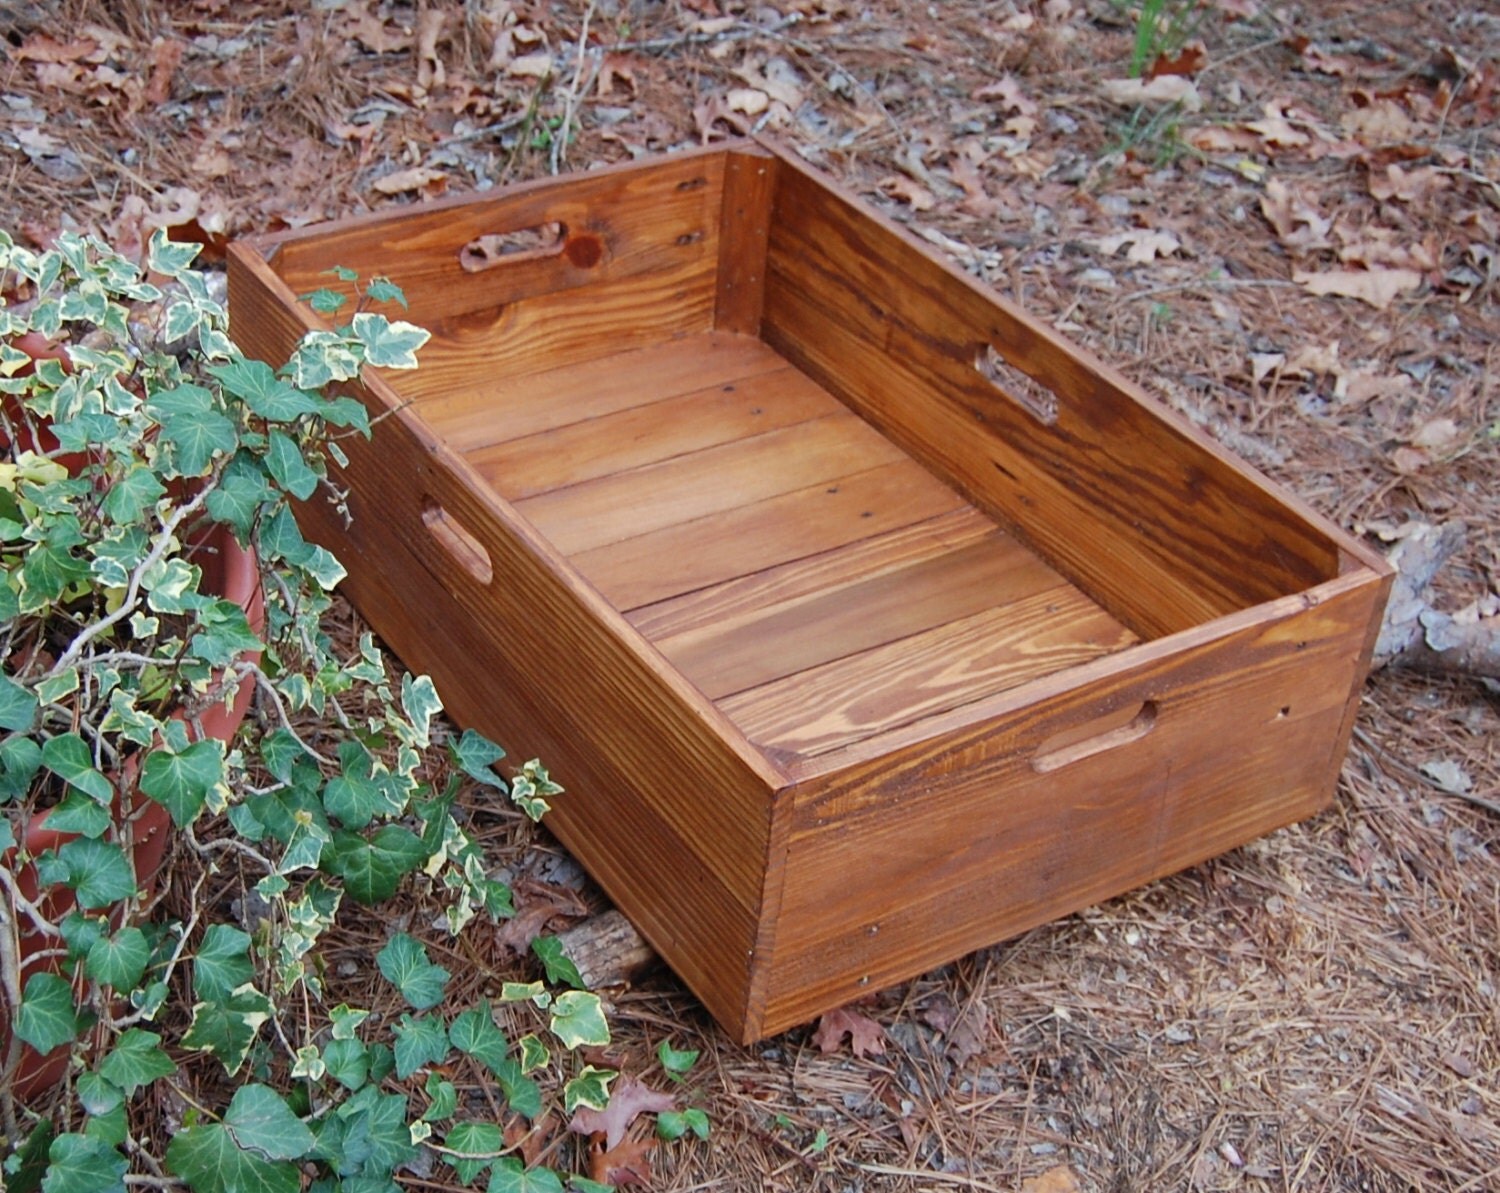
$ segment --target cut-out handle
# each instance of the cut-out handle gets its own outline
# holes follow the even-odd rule
[[[989,343],[979,347],[974,368],[993,385],[1001,395],[1018,405],[1038,421],[1049,426],[1058,422],[1058,401],[1054,392],[1021,370],[1013,366]]]
[[[1031,761],[1037,773],[1046,773],[1143,738],[1156,725],[1157,705],[1148,699],[1137,706],[1127,705],[1122,709],[1053,735],[1041,744]]]
[[[422,521],[433,537],[476,583],[487,586],[493,579],[493,566],[488,552],[469,530],[451,516],[441,504],[429,497],[423,502]]]
[[[523,262],[560,256],[567,246],[568,227],[560,221],[550,221],[503,233],[487,233],[467,242],[459,252],[460,264],[466,272],[474,273]]]

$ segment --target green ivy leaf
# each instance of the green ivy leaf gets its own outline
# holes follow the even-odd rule
[[[358,271],[346,266],[334,266],[322,272],[326,275],[333,276],[344,282],[356,282],[359,277]]]
[[[482,784],[506,791],[509,787],[492,769],[494,764],[504,758],[505,751],[483,735],[471,729],[466,729],[457,741],[448,743],[451,759],[463,772]]]
[[[397,1079],[404,1079],[426,1065],[438,1063],[447,1055],[449,1048],[447,1032],[441,1019],[430,1014],[414,1018],[408,1014],[403,1014],[398,1024],[392,1029],[396,1039],[394,1048]]]
[[[600,998],[589,992],[573,990],[558,995],[550,1008],[552,1032],[571,1050],[582,1045],[603,1046],[610,1042],[610,1034]]]
[[[603,1111],[607,1107],[609,1100],[609,1083],[619,1074],[615,1071],[598,1069],[591,1065],[585,1065],[583,1069],[565,1084],[564,1091],[565,1114],[571,1115],[580,1105]]]
[[[443,1078],[439,1072],[429,1073],[425,1086],[425,1092],[429,1100],[428,1108],[423,1112],[422,1119],[428,1122],[439,1122],[451,1117],[455,1113],[457,1106],[457,1091],[453,1083]],[[443,1052],[446,1056],[446,1041]]]
[[[34,722],[38,706],[37,698],[29,691],[6,675],[0,675],[0,729],[21,732],[29,732]]]
[[[710,1124],[707,1114],[702,1110],[695,1107],[682,1112],[666,1111],[658,1113],[656,1120],[656,1131],[659,1137],[665,1140],[677,1140],[690,1131],[701,1140],[706,1140],[710,1133]]]
[[[96,802],[90,797],[74,789],[70,789],[64,799],[48,813],[46,824],[47,830],[96,838],[103,836],[114,822],[111,809]]]
[[[175,825],[180,828],[190,825],[203,809],[209,794],[224,778],[224,748],[222,742],[209,738],[192,743],[184,750],[175,753],[162,749],[152,751],[147,757],[140,776],[140,786],[143,792],[168,810]]]
[[[403,290],[388,278],[383,276],[377,276],[371,278],[365,289],[367,295],[371,300],[384,303],[395,302],[403,307],[410,308]]]
[[[249,954],[251,938],[244,932],[228,924],[213,924],[207,928],[194,960],[193,973],[193,988],[197,999],[205,1001],[224,1000],[253,980],[254,970]]]
[[[152,1032],[132,1027],[122,1034],[99,1066],[99,1073],[122,1090],[127,1097],[133,1096],[137,1089],[177,1071],[177,1066],[161,1049],[159,1036]]]
[[[10,737],[0,744],[0,798],[16,798],[26,793],[42,764],[42,749],[33,739],[16,735]],[[0,591],[4,591],[4,585],[0,582]]]
[[[315,312],[325,315],[335,314],[348,301],[346,296],[336,291],[324,287],[300,296],[301,300],[307,302]]]
[[[408,1003],[417,1010],[426,1010],[436,1005],[441,999],[450,975],[447,970],[430,962],[422,944],[406,933],[397,933],[377,956],[377,964],[381,973],[399,989]]]
[[[526,1169],[520,1161],[512,1157],[505,1157],[495,1162],[487,1188],[487,1193],[564,1193],[563,1183],[554,1171],[545,1168]]]
[[[284,1161],[270,1161],[238,1147],[228,1128],[220,1123],[186,1128],[173,1136],[166,1153],[166,1163],[168,1170],[185,1181],[195,1193],[301,1193],[301,1172],[296,1164]]]
[[[108,1114],[125,1103],[125,1094],[113,1083],[97,1072],[87,1072],[79,1075],[76,1084],[79,1103],[86,1113],[92,1116]]]
[[[384,1094],[370,1084],[341,1105],[335,1113],[345,1122],[341,1169],[346,1172],[384,1176],[417,1155],[408,1123],[408,1101],[405,1096]]]
[[[239,1088],[234,1095],[224,1119],[224,1125],[240,1148],[255,1153],[268,1160],[295,1160],[305,1155],[313,1148],[315,1141],[311,1131],[294,1113],[279,1094],[264,1085],[248,1084]]]
[[[369,312],[355,313],[351,321],[351,331],[364,347],[366,362],[373,366],[397,369],[415,369],[418,365],[416,353],[430,338],[430,333],[408,322],[387,320],[385,316]]]
[[[85,1135],[68,1133],[58,1136],[51,1144],[48,1154],[49,1165],[41,1184],[42,1193],[125,1193],[124,1177],[127,1165],[125,1157],[102,1141]]]
[[[469,1184],[505,1150],[503,1132],[499,1126],[491,1123],[465,1121],[452,1125],[445,1138],[444,1145],[452,1154],[443,1154],[444,1161],[454,1169],[460,1181]]]
[[[562,943],[557,937],[539,936],[532,940],[531,948],[535,955],[542,961],[548,982],[555,984],[564,983],[578,990],[586,989],[586,985],[573,961],[565,954]]]
[[[23,1143],[6,1160],[4,1169],[6,1186],[10,1193],[37,1193],[48,1165],[48,1151],[55,1136],[55,1129],[50,1119],[44,1119],[30,1129]]]
[[[246,986],[234,992],[228,999],[199,1002],[194,1006],[192,1021],[182,1040],[183,1046],[195,1050],[210,1052],[223,1064],[228,1074],[232,1077],[241,1067],[262,1025],[269,1019],[274,1009],[268,998],[252,987]]]
[[[369,840],[353,833],[341,832],[334,835],[332,853],[325,863],[325,869],[343,879],[345,889],[353,900],[368,905],[383,902],[394,894],[403,876],[417,869],[428,856],[426,848],[414,833],[400,825],[383,825]]]
[[[66,870],[65,884],[73,889],[80,905],[85,908],[102,907],[129,897],[136,892],[136,880],[129,860],[120,846],[111,842],[81,838],[64,844],[58,851],[58,858]]]
[[[543,1107],[542,1092],[539,1084],[523,1074],[519,1063],[513,1059],[507,1059],[491,1067],[497,1082],[500,1086],[510,1108],[530,1120],[536,1120],[542,1113]]]
[[[306,500],[315,492],[320,478],[307,464],[301,449],[293,439],[279,430],[272,430],[267,437],[266,465],[271,474],[281,486],[300,500]]]
[[[58,975],[49,973],[34,973],[27,980],[20,1009],[14,1020],[15,1035],[30,1045],[40,1054],[45,1054],[75,1039],[80,1023],[70,984]]]
[[[43,765],[64,780],[101,804],[110,804],[114,793],[110,781],[94,767],[91,753],[85,740],[78,733],[65,733],[49,739],[42,747],[41,760]]]
[[[218,379],[228,393],[243,400],[253,413],[271,422],[289,422],[317,410],[317,403],[312,397],[292,386],[263,361],[241,358],[226,364],[209,368],[208,373]]]
[[[127,525],[139,522],[145,514],[167,491],[150,468],[144,465],[136,465],[112,482],[100,506],[105,515],[118,524]]]
[[[575,1174],[569,1176],[567,1185],[568,1193],[615,1193],[615,1186],[595,1181]]]
[[[90,947],[85,962],[85,971],[92,980],[119,990],[129,990],[138,984],[151,955],[150,945],[144,933],[138,928],[126,925],[112,937],[101,938]]]
[[[86,577],[88,573],[87,565],[72,556],[68,548],[41,542],[26,554],[19,576],[23,610],[38,611],[61,598],[68,586]]]
[[[479,1060],[492,1070],[508,1059],[510,1045],[505,1035],[494,1023],[487,999],[477,1007],[464,1011],[454,1018],[449,1028],[449,1038],[453,1046],[462,1052]]]
[[[226,466],[218,485],[206,498],[206,507],[212,517],[231,526],[242,535],[248,535],[261,508],[276,497],[259,465],[244,453],[240,453]]]
[[[205,474],[216,455],[233,453],[238,444],[237,430],[231,420],[208,405],[191,413],[171,414],[163,420],[160,436],[162,441],[173,449],[173,461],[178,472],[185,476],[193,477]],[[151,405],[159,405],[158,400],[153,397]],[[199,389],[185,385],[182,389]]]
[[[669,1041],[663,1040],[658,1047],[657,1054],[663,1068],[669,1077],[680,1082],[691,1069],[700,1057],[700,1050],[678,1050],[672,1047]]]
[[[347,1038],[331,1040],[323,1051],[323,1061],[328,1074],[351,1091],[359,1090],[369,1078],[369,1058],[364,1044],[357,1039]]]

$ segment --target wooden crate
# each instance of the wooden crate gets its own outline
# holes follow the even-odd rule
[[[453,717],[548,765],[565,787],[548,823],[723,1024],[745,1042],[1235,846],[1323,807],[1339,772],[1390,574],[1381,560],[1206,439],[1103,364],[942,261],[900,229],[773,146],[742,142],[239,243],[230,252],[232,328],[248,352],[278,361],[318,318],[296,297],[327,284],[334,265],[392,277],[433,337],[417,373],[367,376],[359,394],[384,420],[369,443],[348,444],[349,527],[319,500],[300,511],[306,532],[346,562],[353,601],[407,665],[432,674]]]

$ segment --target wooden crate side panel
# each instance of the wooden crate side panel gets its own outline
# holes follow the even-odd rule
[[[1155,634],[1184,629],[1207,618],[1304,589],[1338,574],[1337,534],[1132,389],[1127,382],[971,281],[789,160],[780,167],[770,239],[764,330],[768,341],[923,461],[951,479],[983,508],[1024,531],[1044,553],[1133,627]],[[1055,395],[1056,415],[1050,424],[1009,397],[975,366],[988,346]]]
[[[455,714],[510,746],[533,743],[570,789],[553,816],[560,834],[727,1027],[742,1032],[768,859],[772,796],[782,778],[716,710],[660,660],[504,503],[483,491],[461,460],[428,436],[419,421],[404,410],[380,423],[371,442],[352,440],[347,447],[354,528],[346,532],[313,505],[301,511],[310,531],[346,559],[357,605],[408,664],[431,672]],[[248,353],[270,359],[283,358],[302,329],[286,290],[252,254],[236,245],[230,284],[238,338]],[[485,564],[469,570],[442,542],[456,524],[470,535]],[[362,396],[373,407],[396,402],[376,380]]]
[[[338,266],[387,275],[405,290],[412,320],[429,327],[450,319],[585,287],[608,286],[614,293],[629,292],[631,279],[688,275],[712,280],[717,268],[724,153],[671,157],[646,165],[574,175],[507,189],[493,196],[478,195],[319,227],[266,240],[274,248],[273,267],[295,294],[338,285],[326,272]],[[478,272],[466,271],[460,257],[465,246],[482,236],[519,232],[560,222],[566,231],[556,248],[536,257],[523,251]]]
[[[898,753],[797,786],[780,931],[763,1030],[771,1034],[873,990],[1215,855],[1321,808],[1330,797],[1329,753],[1364,675],[1360,651],[1381,585],[1365,576],[1329,584],[1317,605],[1287,597],[1264,618],[1192,647],[1163,653],[1121,673],[1113,682],[1062,694]],[[1076,753],[1079,726],[1103,722],[1121,743],[1040,773],[1034,759],[1063,741]]]

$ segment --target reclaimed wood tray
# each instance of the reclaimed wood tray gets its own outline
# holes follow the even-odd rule
[[[548,764],[567,790],[547,822],[721,1022],[745,1042],[1225,850],[1323,807],[1340,768],[1390,576],[1384,562],[1172,415],[1110,369],[945,263],[900,229],[772,145],[740,142],[235,244],[229,264],[233,330],[248,353],[278,361],[319,318],[300,299],[339,265],[393,278],[433,337],[415,374],[367,375],[357,393],[383,421],[340,472],[353,522],[316,499],[299,511],[305,532],[340,555],[353,601],[408,667],[432,673],[453,718]]]

